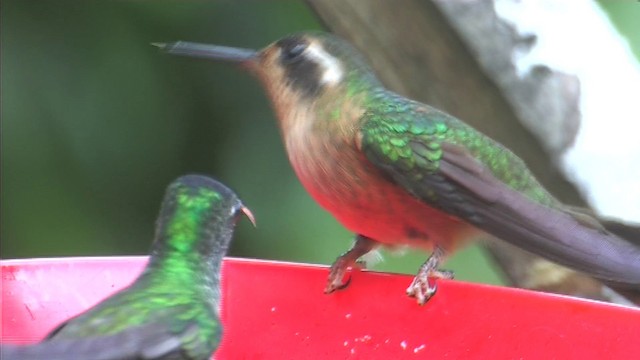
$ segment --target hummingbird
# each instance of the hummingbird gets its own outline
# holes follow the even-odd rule
[[[120,291],[83,313],[64,322],[56,328],[39,344],[24,346],[2,346],[3,359],[81,359],[90,360],[133,359],[209,359],[219,345],[223,330],[219,313],[220,299],[220,274],[222,261],[227,252],[239,214],[243,213],[255,224],[253,216],[233,191],[221,183],[202,175],[186,175],[175,180],[167,189],[156,224],[155,238],[148,263],[139,277],[128,287]]]
[[[610,233],[587,211],[562,204],[541,185],[523,161],[507,148],[453,116],[427,105],[404,97],[385,88],[361,55],[347,42],[334,35],[320,32],[303,32],[284,37],[259,50],[184,42],[153,44],[171,54],[237,63],[261,82],[273,106],[289,160],[297,176],[311,197],[348,229],[356,234],[352,247],[337,258],[331,266],[325,292],[330,293],[346,286],[345,275],[360,257],[381,246],[391,247],[406,246],[432,251],[408,288],[406,293],[422,305],[436,292],[438,278],[453,278],[453,273],[439,268],[447,256],[472,240],[488,234],[533,253],[615,285],[635,289],[640,288],[640,246]]]

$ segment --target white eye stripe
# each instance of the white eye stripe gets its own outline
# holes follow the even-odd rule
[[[322,72],[321,83],[327,85],[336,85],[342,80],[343,74],[342,66],[337,59],[325,51],[322,47],[312,43],[310,44],[306,50],[306,54],[309,58],[314,60],[323,68]]]

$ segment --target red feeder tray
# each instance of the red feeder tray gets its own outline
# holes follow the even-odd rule
[[[228,258],[224,261],[222,278],[224,337],[215,359],[445,359],[549,359],[640,359],[640,310],[528,291],[453,281],[439,281],[439,293],[422,308],[404,293],[412,277],[356,270],[349,288],[330,295],[321,293],[328,273],[326,267],[321,266]],[[60,322],[88,308],[131,282],[145,266],[147,257],[126,257],[122,258],[69,258],[2,261],[2,343],[29,343],[38,341]]]

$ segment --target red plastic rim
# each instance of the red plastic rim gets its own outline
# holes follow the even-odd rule
[[[327,267],[227,258],[223,267],[223,306],[224,337],[215,359],[345,359],[480,358],[484,359],[513,358],[531,359],[554,358],[565,359],[640,358],[640,310],[521,290],[451,281],[440,281],[438,294],[422,308],[404,294],[411,276],[355,271],[350,287],[329,296],[322,293],[327,274]],[[35,342],[63,320],[84,310],[131,282],[143,268],[147,257],[120,258],[69,258],[2,261],[2,341],[13,343]]]

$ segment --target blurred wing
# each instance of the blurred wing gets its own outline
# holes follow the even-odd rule
[[[88,360],[134,360],[159,359],[169,354],[182,352],[181,336],[185,334],[175,335],[163,324],[155,323],[129,329],[113,335],[92,336],[83,338],[71,339],[55,339],[31,345],[20,346],[14,345],[2,345],[0,354],[3,360],[12,360],[25,359],[38,360],[42,359],[53,360],[83,359]],[[194,332],[198,329],[194,324],[186,332]]]
[[[429,138],[424,133],[417,135],[409,131],[394,133],[396,128],[403,130],[408,127],[395,126],[367,120],[361,130],[361,148],[367,159],[409,192],[426,203],[445,212],[456,216],[501,239],[530,252],[604,280],[610,281],[623,286],[640,287],[640,248],[606,231],[596,220],[584,215],[576,217],[568,212],[540,205],[514,190],[495,177],[487,167],[471,155],[464,147],[444,142],[437,138]],[[390,149],[392,142],[380,142],[381,138],[398,138],[401,134],[403,140],[397,143],[402,148]]]

